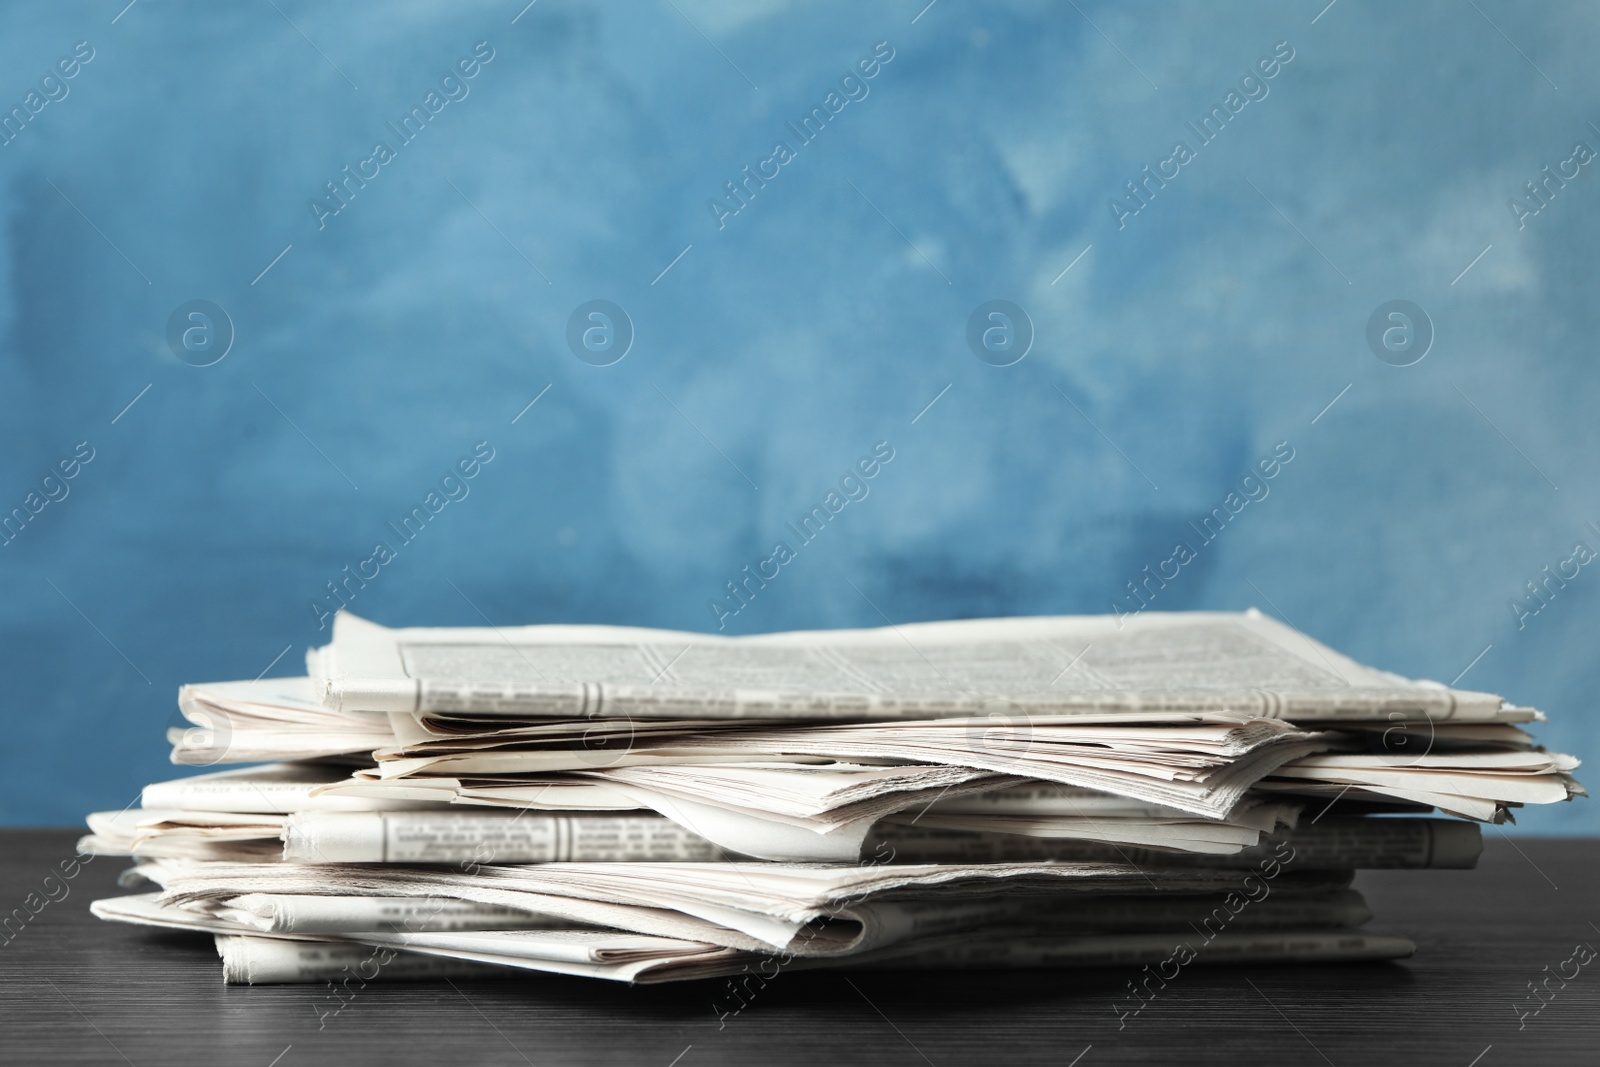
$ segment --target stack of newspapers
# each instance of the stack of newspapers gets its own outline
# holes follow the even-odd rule
[[[1370,669],[1255,611],[977,620],[735,638],[601,626],[388,629],[341,612],[328,645],[308,653],[308,677],[187,685],[178,697],[189,726],[169,733],[179,765],[251,764],[147,786],[139,809],[90,815],[84,852],[134,857],[123,885],[155,890],[94,903],[100,918],[214,934],[227,982],[368,981],[376,978],[515,974],[514,968],[648,983],[816,967],[1056,967],[1384,960],[1412,954],[1411,941],[1361,928],[1371,915],[1351,879],[1359,868],[1472,868],[1481,848],[1480,824],[1505,822],[1515,807],[1579,795],[1574,758],[1540,749],[1523,727],[1543,715],[1492,696]]]

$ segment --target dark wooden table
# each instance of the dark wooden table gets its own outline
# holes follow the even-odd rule
[[[1419,955],[1401,964],[1307,968],[1189,968],[1121,1029],[1113,1008],[1131,975],[1129,971],[784,973],[737,1014],[719,1020],[712,1001],[732,1006],[721,982],[634,988],[584,979],[539,976],[503,981],[372,983],[335,1015],[326,986],[224,987],[210,938],[100,923],[86,912],[89,900],[114,893],[120,859],[96,859],[69,881],[44,881],[73,851],[74,831],[0,831],[0,917],[31,900],[39,912],[0,936],[0,1064],[225,1064],[231,1067],[305,1067],[312,1064],[642,1064],[651,1067],[703,1067],[708,1064],[1045,1064],[1086,1067],[1114,1064],[1305,1064],[1479,1067],[1600,1063],[1600,957],[1584,966],[1572,961],[1577,944],[1600,945],[1600,841],[1492,837],[1478,871],[1369,872],[1357,880],[1378,916],[1370,928],[1411,936]],[[1549,989],[1536,1016],[1529,990],[1543,979]]]

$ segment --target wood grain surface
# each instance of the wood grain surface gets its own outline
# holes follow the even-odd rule
[[[485,981],[372,983],[342,1006],[324,986],[225,987],[209,937],[142,930],[93,920],[87,902],[111,894],[123,860],[102,857],[48,890],[57,898],[0,938],[0,1063],[304,1067],[315,1064],[640,1064],[649,1067],[704,1067],[709,1064],[923,1065],[1302,1064],[1486,1067],[1600,1063],[1600,958],[1573,973],[1576,944],[1600,945],[1600,841],[1507,838],[1491,829],[1486,856],[1477,871],[1368,872],[1356,881],[1378,915],[1369,928],[1409,936],[1420,946],[1416,958],[1396,964],[1310,968],[1188,968],[1120,1029],[1113,1003],[1126,1004],[1131,968],[1089,971],[792,973],[780,975],[736,1014],[717,1015],[736,1004],[720,982],[641,988],[557,976]],[[0,830],[0,916],[46,897],[45,876],[74,854],[75,830]],[[1528,985],[1543,980],[1549,992],[1533,1001]]]

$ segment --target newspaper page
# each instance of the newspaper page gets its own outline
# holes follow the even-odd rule
[[[323,791],[325,787],[348,781],[349,768],[313,763],[273,763],[202,774],[149,784],[142,791],[141,804],[146,809],[274,814],[313,810],[423,809],[448,804],[449,797],[415,798],[372,794],[346,795]]]
[[[608,754],[612,766],[709,762],[717,760],[776,761],[780,754],[839,759],[948,764],[1096,789],[1168,806],[1206,817],[1227,817],[1253,782],[1291,760],[1329,747],[1326,738],[1271,721],[1212,713],[1202,718],[1223,720],[1157,727],[1066,726],[1060,723],[1022,722],[991,730],[982,720],[941,720],[919,724],[798,727],[788,730],[698,735]],[[388,780],[428,774],[448,776],[546,773],[594,766],[594,753],[581,748],[522,747],[466,743],[429,749],[437,755],[408,756],[401,752],[378,752],[378,774]]]
[[[709,862],[724,858],[722,849],[699,834],[663,816],[653,814],[605,815],[449,811],[441,812],[308,812],[289,815],[283,833],[283,859],[299,863],[454,863],[649,862],[654,861]]]
[[[1211,938],[1185,932],[1043,937],[1023,931],[1000,932],[975,938],[947,937],[934,944],[908,944],[852,958],[845,965],[863,968],[1035,968],[1136,966],[1170,961],[1179,945],[1188,950],[1195,964],[1281,964],[1378,962],[1412,957],[1417,946],[1407,938],[1356,930],[1311,930],[1291,931],[1224,931]]]
[[[226,984],[243,985],[342,982],[354,979],[362,983],[373,980],[434,980],[446,978],[509,978],[517,973],[502,966],[396,949],[382,957],[376,956],[372,946],[362,943],[296,940],[239,934],[216,934],[215,939]]]
[[[177,764],[207,766],[217,763],[324,757],[365,753],[394,740],[386,717],[375,715],[336,714],[316,701],[312,680],[301,677],[184,685],[179,692],[179,709],[192,727],[169,729],[168,738],[173,747],[172,761]]]
[[[770,976],[789,968],[844,967],[864,969],[1049,968],[1129,967],[1168,961],[1179,945],[1190,948],[1195,964],[1277,964],[1377,962],[1411,957],[1416,945],[1405,938],[1356,930],[1327,929],[1224,931],[1208,941],[1189,933],[1125,933],[1043,936],[1025,928],[976,936],[956,933],[858,956],[824,960],[796,958],[784,962],[775,957],[708,946],[672,951],[670,940],[585,934],[557,939],[552,931],[534,941],[505,934],[440,934],[368,939],[358,943],[289,941],[244,935],[217,935],[226,981],[231,984],[319,983],[349,979],[508,978],[528,970],[648,984],[732,976]],[[375,949],[384,949],[383,966],[374,967]],[[576,959],[581,945],[587,958]]]
[[[867,840],[868,855],[893,855],[897,862],[951,863],[1020,862],[1050,860],[1065,862],[1118,863],[1161,866],[1197,864],[1213,868],[1250,869],[1277,855],[1291,855],[1294,870],[1466,869],[1475,867],[1482,850],[1482,834],[1477,824],[1445,819],[1399,817],[1327,818],[1268,835],[1228,854],[1209,853],[1172,842],[1154,848],[1115,839],[1116,827],[1101,823],[1101,838],[1028,837],[1018,834],[940,829],[947,822],[931,815],[918,821],[894,818],[878,827]]]
[[[927,910],[917,918],[918,929],[928,929],[942,909],[981,920],[986,908],[1004,910],[1019,894],[1034,919],[1050,907],[1069,908],[1086,893],[1224,893],[1240,887],[1241,871],[1174,867],[1146,868],[1124,864],[858,865],[771,863],[576,863],[482,868],[473,873],[419,867],[302,865],[279,864],[191,864],[149,871],[166,887],[157,903],[184,907],[257,893],[317,894],[342,891],[370,895],[443,897],[518,908],[594,925],[754,950],[767,946],[809,955],[832,955],[863,950],[904,925],[903,917],[917,905]],[[1292,872],[1274,859],[1272,893],[1321,891],[1348,885],[1349,872]]]
[[[1245,613],[1143,613],[1135,617],[1070,616],[921,623],[866,630],[821,631],[734,637],[612,627],[560,626],[389,629],[340,612],[331,644],[308,654],[308,667],[322,703],[334,710],[522,716],[665,718],[890,719],[968,716],[1018,708],[1034,715],[1227,710],[1290,720],[1526,721],[1533,712],[1508,708],[1499,697],[1409,679],[1365,666],[1253,610]]]
[[[859,906],[854,917],[865,932],[841,939],[825,927],[808,929],[800,943],[781,950],[781,966],[1089,966],[1122,964],[1183,940],[1217,961],[1375,959],[1407,955],[1410,944],[1354,930],[1371,916],[1358,892],[1306,883],[1296,893],[1263,895],[1248,905],[1230,895],[1079,896],[1071,900],[1031,897],[991,900],[887,902]],[[300,982],[342,978],[353,965],[363,981],[381,977],[390,964],[410,953],[503,966],[632,981],[670,981],[746,972],[777,959],[772,947],[732,947],[681,936],[553,925],[491,930],[357,930],[313,936],[286,934],[265,936],[225,917],[144,897],[95,902],[94,910],[101,918],[214,933],[230,982]],[[404,964],[387,977],[436,977],[439,972]],[[378,956],[355,948],[362,945],[393,949]]]
[[[445,898],[312,894],[249,894],[231,899],[213,914],[266,934],[346,934],[359,931],[444,931],[497,929],[567,928],[571,921],[519,909]]]

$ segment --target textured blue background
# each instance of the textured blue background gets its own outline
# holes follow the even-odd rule
[[[1549,743],[1593,756],[1600,574],[1585,569],[1520,630],[1507,602],[1582,539],[1600,549],[1594,332],[1597,168],[1591,163],[1520,230],[1506,200],[1583,140],[1600,146],[1599,18],[1591,6],[1488,0],[1391,5],[1373,1],[1144,5],[1000,3],[571,2],[348,4],[9,3],[0,15],[0,104],[11,109],[81,39],[96,55],[0,154],[0,511],[21,505],[49,467],[86,439],[96,456],[0,555],[4,717],[0,822],[70,823],[169,773],[162,736],[179,682],[276,672],[294,673],[302,649],[321,640],[312,603],[481,439],[496,458],[351,604],[392,625],[596,621],[711,630],[710,602],[879,440],[896,450],[869,490],[733,619],[730,633],[1014,613],[1102,612],[1281,440],[1296,458],[1158,597],[1158,608],[1262,608],[1359,658],[1416,676],[1461,681],[1550,711]],[[722,230],[707,203],[883,40],[896,58]],[[323,229],[308,204],[482,40],[496,58]],[[1283,40],[1296,57],[1120,231],[1107,203]],[[964,341],[968,315],[994,297],[1022,304],[1038,331],[1028,358],[1003,369],[978,361]],[[197,297],[223,306],[238,332],[228,357],[204,369],[177,360],[163,339],[172,310]],[[1428,357],[1404,369],[1379,361],[1364,340],[1373,309],[1397,297],[1422,304],[1437,331]],[[567,348],[567,316],[597,297],[624,307],[637,333],[626,359],[602,369]],[[1600,830],[1593,804],[1526,813],[1523,826],[1545,832]]]

